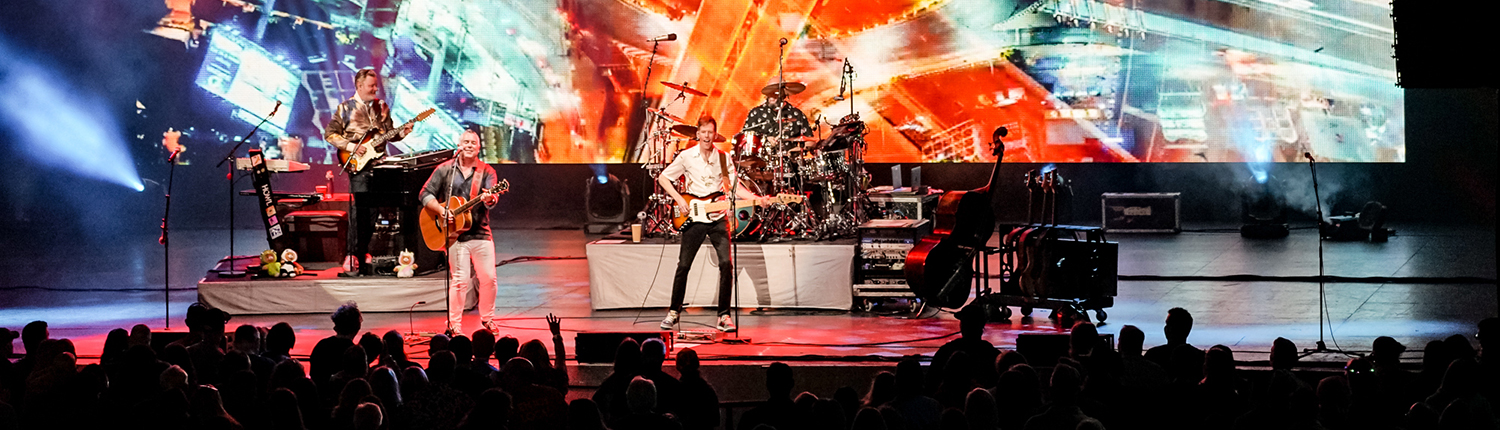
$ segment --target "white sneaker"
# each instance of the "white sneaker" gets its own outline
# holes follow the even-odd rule
[[[660,328],[663,330],[672,330],[674,326],[678,323],[679,319],[679,312],[674,310],[670,310],[667,315],[660,324]]]
[[[720,331],[727,333],[736,332],[737,328],[734,323],[733,319],[728,315],[721,315],[718,320],[718,324],[716,328]]]

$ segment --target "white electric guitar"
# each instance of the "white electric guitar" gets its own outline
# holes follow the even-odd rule
[[[715,193],[705,197],[697,197],[690,195],[683,195],[688,200],[687,211],[679,211],[673,221],[674,228],[680,229],[688,222],[711,223],[723,217],[723,212],[730,210],[731,202],[724,198],[723,193]],[[768,199],[773,203],[789,204],[802,202],[805,197],[800,195],[783,193],[766,199],[754,200],[744,199],[733,202],[734,209],[741,209],[757,205],[761,201]]]

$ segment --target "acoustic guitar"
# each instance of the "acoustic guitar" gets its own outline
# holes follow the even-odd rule
[[[357,146],[365,148],[364,154],[357,155],[339,148],[338,155],[340,162],[349,173],[358,173],[368,168],[372,161],[384,157],[387,150],[387,145],[391,139],[395,138],[398,132],[407,126],[426,119],[435,112],[435,108],[429,108],[405,123],[401,126],[389,131],[382,133],[377,129],[372,128],[358,141]]]
[[[472,227],[472,215],[469,211],[484,199],[478,198],[471,201],[459,196],[450,196],[445,206],[454,216],[452,223],[443,222],[441,218],[442,214],[425,209],[420,211],[419,220],[420,228],[425,245],[432,251],[444,251],[456,241],[461,232],[466,231]],[[492,187],[484,191],[481,195],[488,194],[502,194],[508,191],[509,185],[507,180],[502,179]]]
[[[688,194],[682,196],[689,202],[686,211],[677,211],[672,221],[673,227],[680,231],[687,222],[711,223],[724,217],[725,212],[731,209],[731,202],[727,200],[722,192],[717,192],[704,197],[699,197]],[[743,221],[748,219],[753,207],[758,204],[758,200],[742,199],[733,203],[735,214],[732,218],[734,235],[740,235],[749,224]],[[773,197],[768,197],[773,203],[790,204],[803,202],[804,196],[784,193]]]
[[[1006,127],[999,127],[992,135],[993,152],[997,159],[986,185],[973,190],[948,192],[940,198],[934,217],[935,221],[932,233],[919,241],[908,254],[904,271],[907,283],[915,295],[933,305],[950,308],[962,306],[967,300],[972,272],[971,262],[975,253],[984,246],[995,231],[995,218],[992,205],[991,190],[1004,154],[1004,145],[1000,139],[1008,134]]]

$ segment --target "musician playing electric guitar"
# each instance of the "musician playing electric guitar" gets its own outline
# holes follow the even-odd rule
[[[451,270],[448,306],[448,334],[462,334],[461,322],[471,271],[477,272],[480,324],[487,330],[497,334],[498,330],[494,322],[496,289],[495,248],[489,224],[489,210],[498,202],[498,194],[488,192],[498,181],[495,169],[479,160],[480,137],[474,130],[467,130],[460,136],[456,158],[438,166],[423,188],[420,197],[426,211],[442,215],[438,218],[448,225],[453,225],[455,214],[442,204],[454,195],[471,199],[479,199],[482,204],[476,205],[470,210],[473,220],[469,229],[458,233],[457,241],[447,248],[449,266]]]
[[[388,105],[377,97],[381,79],[372,68],[358,70],[354,77],[355,95],[338,106],[325,130],[325,140],[339,149],[357,155],[363,155],[368,149],[357,143],[371,130],[389,131],[395,130]],[[356,199],[351,201],[348,217],[349,224],[344,272],[339,276],[356,276],[360,274],[370,274],[368,269],[369,257],[367,253],[370,238],[373,233],[372,208]],[[351,174],[349,190],[355,197],[367,191],[372,174],[371,170],[365,169]],[[399,141],[411,132],[413,126],[406,124],[390,141]]]
[[[734,164],[725,152],[717,149],[713,143],[717,135],[717,123],[712,117],[704,116],[698,120],[696,134],[697,148],[685,150],[656,178],[658,182],[675,203],[679,215],[689,210],[688,200],[674,187],[673,179],[685,176],[685,192],[697,199],[732,190],[739,200],[753,200],[763,207],[768,206],[771,200],[756,195],[730,178],[736,177]],[[732,272],[726,221],[723,217],[715,217],[713,222],[689,221],[682,226],[679,260],[675,275],[669,312],[659,327],[670,331],[678,322],[684,299],[688,274],[705,236],[710,240],[718,256],[719,280],[718,331],[733,332],[738,330],[729,315],[730,307]]]

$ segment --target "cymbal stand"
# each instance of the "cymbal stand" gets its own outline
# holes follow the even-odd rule
[[[653,191],[647,198],[646,206],[637,215],[645,235],[675,238],[679,233],[672,224],[674,201],[666,195],[659,182],[655,180],[666,167],[668,154],[671,150],[670,127],[665,118],[650,112],[649,133],[645,146],[652,151],[650,159],[644,166],[652,180]],[[679,94],[662,109],[669,107],[678,100],[685,98],[685,93],[679,89]]]

